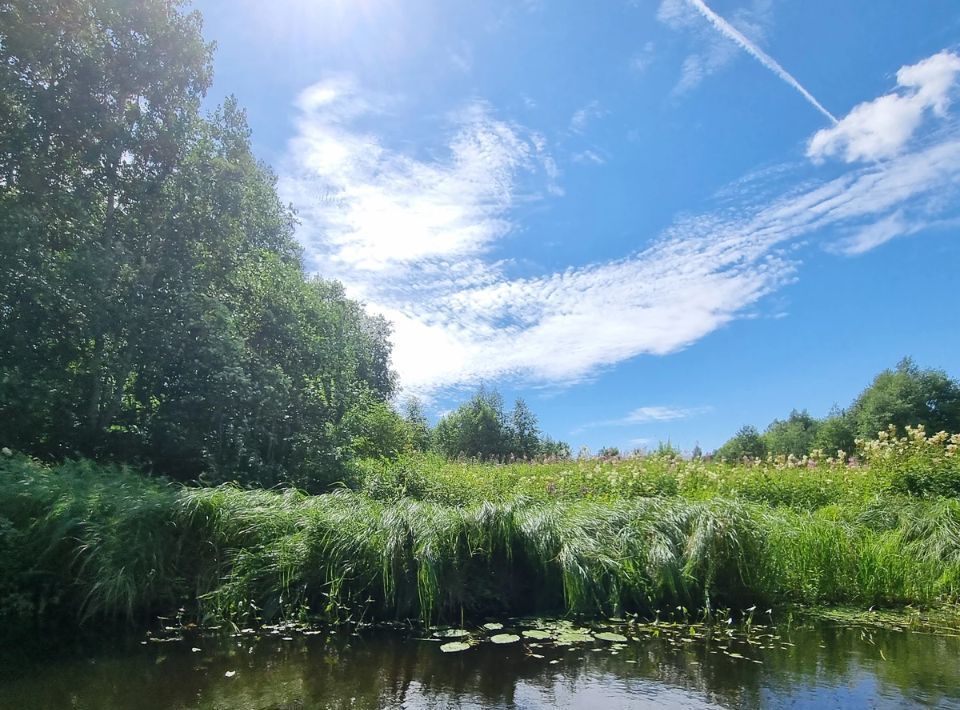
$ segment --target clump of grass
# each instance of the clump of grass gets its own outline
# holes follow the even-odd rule
[[[63,609],[82,618],[119,616],[132,617],[139,613],[169,609],[183,597],[179,567],[183,541],[173,523],[178,490],[162,481],[143,477],[121,467],[97,466],[88,461],[68,462],[52,470],[22,457],[4,463],[0,469],[0,517],[9,531],[16,531],[17,549],[9,550],[3,577],[9,593],[20,599],[20,616],[56,616]]]

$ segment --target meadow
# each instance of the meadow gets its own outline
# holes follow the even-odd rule
[[[430,623],[530,614],[636,615],[689,619],[795,607],[945,607],[960,601],[960,437],[911,429],[901,436],[892,431],[861,445],[856,457],[820,455],[726,463],[664,455],[500,464],[452,461],[423,454],[357,464],[339,489],[314,497],[292,489],[246,489],[230,484],[213,487],[188,486],[117,467],[80,460],[49,466],[16,454],[0,456],[0,621],[5,629],[150,621],[161,613],[185,623],[251,625],[282,621],[420,620]]]

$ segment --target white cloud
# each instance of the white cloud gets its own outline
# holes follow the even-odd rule
[[[639,52],[633,55],[630,60],[630,67],[635,73],[642,74],[654,62],[656,47],[654,41],[647,41]]]
[[[648,424],[654,422],[671,422],[698,416],[710,412],[713,408],[709,406],[684,407],[661,405],[650,405],[636,408],[624,416],[616,419],[605,420],[589,422],[580,426],[570,433],[579,434],[586,430],[594,428],[628,426],[638,424]]]
[[[680,95],[691,91],[709,76],[722,70],[732,63],[739,54],[738,46],[726,36],[715,31],[704,19],[701,13],[687,0],[662,0],[658,8],[657,19],[672,29],[693,34],[697,43],[697,50],[686,56],[681,65],[681,76],[674,88],[674,94]],[[761,41],[772,22],[769,0],[754,0],[750,8],[739,8],[730,18],[729,24],[736,27],[741,35],[751,37],[754,42]]]
[[[586,128],[589,122],[595,119],[601,118],[608,113],[602,108],[597,100],[592,100],[575,111],[570,120],[570,130],[576,133],[582,133]]]
[[[519,172],[533,169],[535,156],[541,158],[555,180],[556,171],[543,147],[537,148],[516,126],[494,119],[486,105],[474,102],[456,115],[446,157],[425,162],[386,148],[377,136],[360,131],[352,125],[386,103],[369,97],[343,78],[318,83],[301,93],[296,136],[290,143],[279,186],[282,195],[296,204],[303,224],[301,233],[314,261],[325,271],[359,270],[378,271],[435,258],[450,259],[476,255],[511,228],[504,215],[514,202],[514,179]]]
[[[589,163],[600,165],[604,164],[607,162],[605,158],[595,151],[591,149],[586,149],[586,150],[573,154],[572,158],[575,162],[584,164]]]
[[[469,74],[473,67],[473,52],[471,47],[465,43],[461,43],[457,48],[450,50],[449,55],[450,63],[462,73]]]
[[[898,210],[890,215],[874,223],[859,229],[854,236],[841,242],[837,246],[837,250],[848,255],[856,255],[864,253],[910,231],[911,226],[905,220],[902,211]]]
[[[646,406],[635,409],[624,418],[624,423],[630,424],[634,423],[672,421],[684,419],[711,411],[711,407],[704,406],[688,408],[669,406]]]
[[[808,144],[807,155],[816,162],[838,155],[847,163],[884,159],[898,154],[915,134],[928,111],[941,118],[946,116],[960,67],[960,56],[951,52],[943,51],[916,64],[901,67],[897,74],[897,85],[903,92],[887,94],[876,99],[859,104],[834,126],[817,132]]]
[[[731,322],[754,313],[758,302],[798,276],[795,249],[830,230],[846,237],[833,248],[854,255],[942,218],[955,202],[960,182],[960,137],[947,133],[922,148],[882,163],[850,168],[831,180],[799,183],[800,176],[786,167],[734,183],[714,209],[682,218],[652,240],[638,233],[639,249],[616,260],[577,266],[524,278],[511,277],[511,264],[490,260],[489,249],[496,240],[511,232],[522,238],[512,221],[514,207],[530,197],[519,186],[533,174],[548,188],[558,175],[550,165],[546,139],[523,127],[497,118],[489,107],[476,103],[454,116],[445,149],[416,158],[387,146],[384,140],[361,129],[366,112],[387,104],[385,99],[367,96],[348,83],[312,86],[300,100],[304,108],[281,177],[282,194],[299,208],[303,223],[299,235],[321,274],[342,279],[350,291],[394,322],[395,363],[405,390],[422,394],[487,379],[516,378],[528,384],[569,384],[592,377],[603,368],[643,354],[667,354],[684,348]],[[636,411],[637,418],[669,415],[671,409],[647,407]]]

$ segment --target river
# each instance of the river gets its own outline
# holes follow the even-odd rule
[[[278,628],[234,634],[190,634],[170,640],[137,636],[80,644],[39,655],[8,647],[0,666],[0,708],[21,710],[74,708],[96,710],[192,708],[603,708],[673,707],[682,708],[892,708],[915,707],[960,708],[960,637],[897,629],[818,622],[801,625],[705,630],[672,624],[610,627],[625,638],[584,640],[569,623],[563,630],[574,634],[572,643],[550,630],[552,637],[492,644],[490,631],[471,630],[470,649],[452,653],[441,650],[446,639],[431,639],[427,633],[369,628],[354,632]],[[523,633],[508,623],[503,633]]]

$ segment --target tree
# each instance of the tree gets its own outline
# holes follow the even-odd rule
[[[855,441],[854,424],[849,415],[834,409],[827,417],[820,422],[810,450],[818,449],[831,458],[836,456],[838,451],[843,451],[849,456],[855,449]]]
[[[151,285],[143,271],[143,245],[157,241],[144,227],[156,213],[159,195],[186,153],[202,96],[210,82],[210,47],[201,38],[199,14],[179,14],[178,3],[160,0],[121,4],[104,0],[17,0],[0,5],[0,152],[0,322],[0,416],[6,441],[25,442],[42,452],[92,451],[116,412],[135,347],[130,344],[139,324],[131,322],[133,299]]]
[[[919,369],[910,358],[903,358],[893,370],[885,370],[876,376],[871,384],[855,401],[849,410],[857,436],[865,439],[874,438],[891,424],[899,428],[922,425],[930,432],[947,431],[952,433],[960,430],[960,383],[949,378],[943,370]]]
[[[407,428],[409,445],[412,450],[421,452],[429,450],[431,443],[431,431],[420,401],[411,397],[406,400],[404,407],[404,418]]]
[[[511,452],[519,458],[532,459],[540,454],[540,433],[537,418],[522,399],[518,398],[515,402],[514,408],[511,414],[511,425],[512,441],[510,446]]]
[[[498,392],[481,387],[473,397],[453,412],[441,418],[434,433],[434,442],[440,452],[451,458],[463,455],[484,459],[501,460],[510,454],[512,436],[506,425],[502,399]]]
[[[766,454],[766,449],[763,439],[755,427],[747,425],[742,428],[716,452],[718,456],[729,461],[740,461],[746,458],[750,459],[763,458]]]
[[[346,297],[341,284],[306,276],[294,233],[294,215],[277,197],[275,175],[253,157],[245,114],[231,97],[209,118],[198,111],[210,79],[211,48],[201,39],[199,14],[183,14],[176,0],[13,0],[0,8],[0,249],[0,442],[38,456],[60,457],[78,454],[129,461],[183,479],[205,477],[270,485],[285,481],[311,488],[339,477],[351,455],[393,452],[399,420],[386,403],[394,391],[389,324]]]
[[[441,418],[432,434],[432,445],[439,452],[450,458],[465,456],[502,461],[512,458],[532,459],[541,456],[569,458],[570,450],[567,444],[541,436],[536,416],[522,399],[517,399],[509,417],[504,414],[502,397],[497,390],[481,386],[472,398]]]
[[[809,453],[813,447],[820,423],[805,410],[801,411],[793,410],[786,420],[774,420],[763,435],[763,439],[766,451],[771,454],[778,455],[801,457]]]
[[[548,436],[542,436],[539,447],[541,456],[551,459],[567,460],[572,457],[571,446],[567,443],[559,440],[555,440]]]

